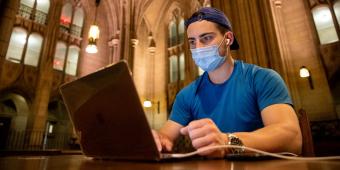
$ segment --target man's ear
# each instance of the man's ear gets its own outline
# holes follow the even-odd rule
[[[225,42],[227,42],[226,45],[231,45],[233,43],[234,37],[232,32],[231,31],[227,31],[229,32],[226,32],[225,36],[227,41]]]

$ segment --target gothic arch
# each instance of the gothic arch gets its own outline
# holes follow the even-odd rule
[[[151,28],[150,24],[151,23],[147,21],[144,16],[144,12],[147,11],[148,8],[153,1],[154,0],[147,0],[143,1],[137,1],[140,2],[140,3],[136,5],[135,14],[134,18],[135,28],[136,32],[137,32],[139,25],[143,22],[145,22],[147,24],[148,28]]]
[[[176,2],[171,1],[167,1],[162,8],[161,11],[166,11],[160,15],[156,22],[157,26],[154,28],[158,28],[162,25],[165,24],[167,25],[171,20],[173,16],[173,12],[175,11],[179,14],[177,15],[181,15],[183,14],[181,9],[180,6],[181,6],[179,2],[175,1]],[[154,30],[154,32],[158,32],[158,30]]]
[[[143,17],[140,21],[138,25],[136,27],[137,37],[138,41],[140,39],[138,33],[141,31],[147,31],[149,34],[149,32],[153,32],[152,27],[150,23],[147,19],[148,18]]]
[[[6,113],[8,114],[4,116],[8,116],[12,118],[11,128],[13,129],[20,130],[24,130],[26,127],[28,116],[30,115],[30,111],[28,106],[26,98],[25,99],[22,95],[15,93],[10,92],[2,96],[0,96],[0,103],[3,104],[7,102],[13,104],[12,107],[14,110],[14,112]]]
[[[121,18],[122,13],[121,6],[122,6],[121,1],[104,1],[101,3],[103,3],[105,10],[105,11],[109,11],[108,17],[107,19],[109,31],[109,35],[113,36],[113,38],[117,38],[118,37],[114,37],[119,35],[121,30]]]

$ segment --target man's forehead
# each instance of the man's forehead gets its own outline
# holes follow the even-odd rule
[[[203,20],[199,20],[201,21],[197,21],[189,25],[189,26],[187,30],[188,37],[194,36],[198,36],[205,33],[218,33],[219,30],[218,29],[215,23],[209,21]]]

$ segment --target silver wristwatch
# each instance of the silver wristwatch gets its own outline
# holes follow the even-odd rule
[[[240,138],[239,139],[236,135],[230,134],[227,135],[228,139],[228,143],[226,144],[231,145],[240,146],[244,146],[243,143]],[[229,151],[234,154],[239,154],[244,152],[245,151],[244,148],[230,148]]]

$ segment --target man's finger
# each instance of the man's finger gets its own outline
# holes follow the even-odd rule
[[[188,126],[184,127],[180,129],[180,133],[183,135],[189,135],[188,128]]]
[[[190,130],[202,127],[202,125],[203,127],[206,121],[205,119],[200,119],[202,120],[197,120],[190,122],[187,126],[180,129],[180,133],[183,135],[189,135],[189,130]]]
[[[206,125],[207,124],[213,122],[209,119],[202,119],[198,120],[195,120],[189,123],[187,127],[190,129],[188,130],[195,129],[196,129]]]
[[[167,151],[171,151],[172,150],[172,146],[173,146],[171,142],[168,140],[164,140],[164,145]]]
[[[191,140],[192,140],[203,137],[208,134],[209,134],[209,133],[208,129],[204,127],[199,127],[201,128],[191,129],[188,128],[188,133]]]
[[[152,130],[152,134],[154,138],[155,142],[157,146],[158,151],[161,152],[162,151],[162,147],[159,135],[158,134],[156,131]]]

